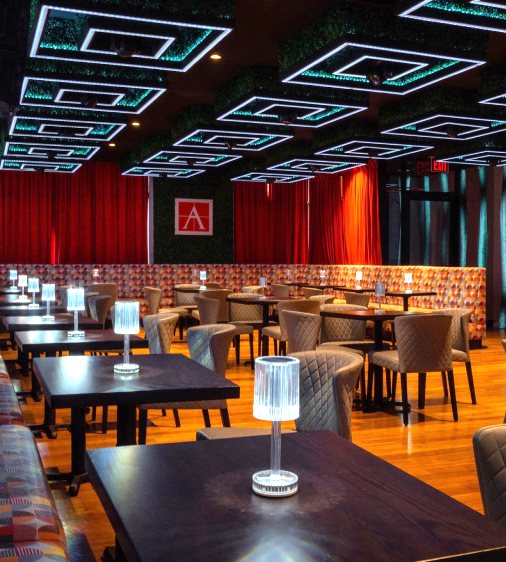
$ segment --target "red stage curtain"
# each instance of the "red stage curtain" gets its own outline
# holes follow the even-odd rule
[[[306,181],[295,184],[272,184],[245,182],[236,182],[234,187],[235,263],[307,263],[307,242]]]
[[[85,164],[75,175],[23,172],[0,172],[0,203],[2,218],[0,229],[0,261],[4,263],[147,263],[147,220],[148,188],[147,179],[121,176],[119,167],[116,163],[92,162]]]
[[[366,165],[339,175],[317,174],[311,185],[310,242],[310,263],[367,264],[382,264],[377,181],[377,162],[373,160]]]

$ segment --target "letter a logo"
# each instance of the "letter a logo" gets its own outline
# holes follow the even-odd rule
[[[213,234],[213,201],[208,199],[183,199],[175,198],[175,235],[195,235],[199,236],[206,235],[208,236]]]

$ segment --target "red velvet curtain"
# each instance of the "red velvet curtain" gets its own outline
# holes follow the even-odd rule
[[[294,184],[272,184],[245,182],[236,182],[234,187],[235,263],[307,263],[308,253],[308,229],[306,205],[307,181]]]
[[[0,262],[7,263],[147,263],[147,220],[148,188],[147,179],[121,176],[119,167],[116,163],[89,162],[73,175],[29,172],[0,172],[0,214],[2,221],[0,228]]]

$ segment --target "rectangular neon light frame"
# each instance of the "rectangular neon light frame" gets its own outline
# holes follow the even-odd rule
[[[125,175],[141,177],[163,177],[164,174],[168,174],[185,172],[190,170],[194,173],[184,176],[180,176],[174,175],[171,179],[188,179],[196,176],[201,174],[205,172],[205,170],[196,169],[185,167],[187,168],[176,167],[172,168],[168,167],[167,168],[159,167],[161,168],[142,166],[133,166],[121,174]],[[146,172],[142,174],[134,173],[131,172],[136,169],[140,169]]]
[[[37,134],[31,134],[28,132],[16,133],[14,129],[18,118],[29,120],[41,121],[43,126],[56,123],[73,123],[77,127],[81,127],[87,125],[92,125],[91,130],[98,125],[105,125],[117,127],[117,130],[113,130],[111,134],[106,138],[92,139],[97,142],[105,142],[111,140],[127,125],[123,123],[114,123],[95,121],[84,121],[67,119],[24,116],[21,117],[15,116],[12,120],[9,132],[9,136],[15,136],[36,137],[38,138],[43,135]],[[75,136],[70,137],[57,135],[57,139],[68,139],[72,140],[76,138]]]
[[[20,145],[26,145],[30,152],[34,148],[39,147],[42,149],[52,148],[57,149],[68,150],[70,155],[76,148],[93,149],[87,157],[79,156],[81,157],[61,156],[58,158],[67,158],[71,160],[90,160],[101,147],[89,145],[63,145],[44,143],[34,143],[22,141],[8,141],[5,143],[4,156],[9,159],[15,159],[16,155],[7,153],[11,144]],[[23,158],[28,157],[31,153],[27,154],[22,154]],[[33,157],[41,157],[39,154]]]
[[[62,170],[45,170],[46,172],[55,173],[74,173],[81,167],[81,163],[70,162],[40,161],[27,160],[16,158],[12,158],[10,157],[1,159],[0,165],[0,169],[8,171],[35,171],[37,170],[23,169],[17,170],[3,167],[6,161],[16,162],[22,164],[22,165],[33,166],[49,167],[54,166],[58,167],[61,166],[75,166],[74,170],[70,171]]]
[[[175,162],[173,163],[169,161],[160,162],[155,160],[160,154],[172,154],[178,157],[190,157],[203,158],[206,160],[197,162],[197,166],[210,167],[220,167],[242,158],[242,155],[226,155],[227,159],[217,164],[208,164],[208,162],[218,156],[226,156],[221,153],[214,154],[208,153],[199,153],[191,152],[185,153],[178,151],[162,150],[143,161],[146,163],[150,163],[167,166],[175,165],[180,166],[182,162]]]
[[[243,138],[252,137],[251,142],[258,140],[265,136],[272,136],[278,137],[258,148],[234,147],[231,150],[244,151],[259,151],[263,150],[290,139],[293,138],[293,135],[280,135],[276,133],[272,134],[267,132],[265,133],[257,133],[234,131],[227,131],[211,129],[196,129],[191,133],[174,143],[173,146],[184,146],[183,144],[186,140],[199,133],[213,133],[216,137],[220,135],[226,136],[230,138]],[[226,146],[210,145],[217,150],[228,150]],[[202,147],[209,150],[210,146],[208,143],[202,143]],[[199,147],[192,144],[193,148],[198,149]]]
[[[474,157],[483,157],[487,156],[490,157],[496,157],[503,162],[498,163],[496,167],[502,167],[506,166],[506,151],[485,150],[483,151],[461,155],[444,158],[440,159],[451,164],[466,165],[485,166],[490,165],[486,162],[480,162],[472,158]],[[495,152],[498,156],[493,156]]]
[[[279,171],[277,172],[287,171],[285,172],[291,171],[302,174],[313,174],[317,173],[326,174],[334,174],[343,172],[358,167],[364,166],[366,162],[337,161],[323,160],[317,160],[296,158],[269,167],[268,170]],[[297,166],[311,165],[311,164],[331,167],[340,164],[348,165],[349,166],[334,170],[320,170],[316,171],[306,170],[303,168],[298,168]],[[300,162],[300,164],[292,167],[288,167],[287,164],[291,164],[293,162]]]
[[[233,178],[229,181],[246,181],[256,183],[295,183],[299,181],[303,181],[308,180],[314,178],[314,175],[287,174],[283,174],[255,172],[251,172]],[[247,180],[248,176],[254,176],[259,178],[257,179],[248,179]],[[272,178],[272,180],[261,179],[266,178]]]
[[[426,146],[409,144],[413,150],[402,152],[398,150],[405,146],[405,144],[400,144],[371,141],[354,140],[336,145],[316,152],[316,155],[336,156],[340,156],[344,157],[350,155],[359,158],[364,158],[368,159],[372,157],[365,154],[360,154],[353,151],[362,149],[368,146],[372,148],[378,148],[385,147],[386,152],[383,154],[393,154],[388,157],[384,155],[379,156],[375,154],[374,158],[388,160],[401,157],[433,148],[433,146]],[[345,151],[339,154],[333,151],[337,148],[349,146],[358,143],[362,143],[357,148],[347,152]]]

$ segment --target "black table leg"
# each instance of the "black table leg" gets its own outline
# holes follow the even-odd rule
[[[262,321],[263,325],[262,327],[265,327],[269,325],[269,306],[263,306],[263,317]],[[269,353],[269,341],[267,337],[262,337],[262,356],[267,356]],[[261,335],[261,331],[260,329],[260,333]]]
[[[381,405],[383,400],[383,377],[382,368],[378,366],[375,366],[374,373],[374,403],[377,405]],[[381,351],[383,347],[383,320],[376,320],[374,324],[374,347],[376,351]]]
[[[116,537],[115,547],[107,547],[104,551],[102,558],[103,562],[127,562],[127,559],[125,555],[117,538]]]
[[[117,412],[117,417],[118,421],[117,426],[117,446],[130,445],[134,445],[137,443],[136,434],[136,405],[118,405]]]
[[[403,311],[408,311],[408,306],[409,294],[407,294],[402,297],[403,299]]]
[[[22,373],[25,377],[29,375],[29,353],[25,352],[18,348],[18,361],[20,365]],[[33,380],[32,378],[32,382],[33,384]]]

